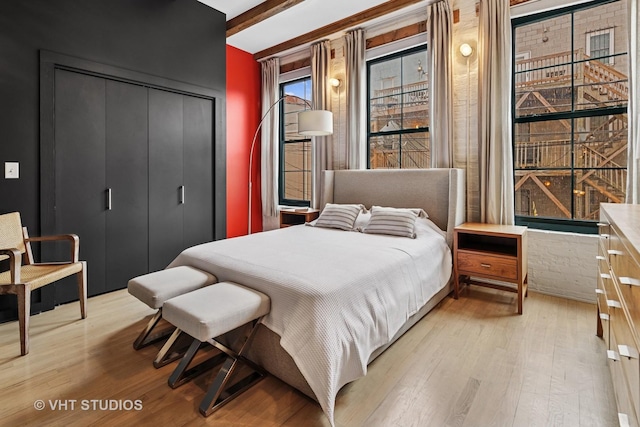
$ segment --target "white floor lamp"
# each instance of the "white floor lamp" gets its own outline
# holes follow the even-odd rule
[[[311,110],[300,111],[298,114],[298,133],[302,135],[313,136],[323,136],[333,134],[333,121],[332,112],[325,110]],[[248,234],[252,233],[251,221],[252,217],[252,184],[253,154],[257,137],[266,118],[270,114],[274,107],[287,97],[291,97],[299,99],[310,105],[308,101],[295,95],[288,94],[281,97],[271,105],[262,118],[257,128],[253,138],[250,150],[249,169],[248,215]]]

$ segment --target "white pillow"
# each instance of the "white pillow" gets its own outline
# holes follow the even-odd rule
[[[318,227],[333,228],[344,230],[353,230],[356,219],[359,213],[365,209],[363,205],[359,204],[337,204],[327,203],[317,220],[314,226]]]
[[[362,232],[370,234],[381,234],[399,236],[403,237],[416,238],[415,229],[415,224],[416,220],[420,214],[414,209],[393,208],[387,207],[373,206],[371,209],[371,218]],[[420,209],[419,211],[425,212]]]
[[[426,211],[425,211],[421,208],[407,208],[410,210],[416,213],[419,218],[429,218],[429,217]]]
[[[361,231],[364,229],[369,222],[371,217],[371,213],[363,211],[364,212],[360,212],[356,220],[354,225],[354,229]]]

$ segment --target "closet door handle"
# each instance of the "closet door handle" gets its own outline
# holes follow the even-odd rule
[[[185,202],[185,186],[183,185],[179,187],[179,202],[180,204],[184,204]]]
[[[112,190],[111,188],[107,188],[106,192],[107,198],[107,210],[112,210]]]

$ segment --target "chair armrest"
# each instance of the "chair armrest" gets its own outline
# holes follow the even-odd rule
[[[0,249],[0,255],[6,255],[9,257],[10,267],[11,282],[14,284],[20,283],[21,278],[20,275],[22,260],[22,253],[17,249],[14,248],[10,249]]]
[[[71,244],[71,262],[79,262],[79,237],[75,234],[65,234],[63,235],[46,236],[38,237],[29,237],[24,239],[25,244],[32,242],[42,242],[55,241],[68,240]]]

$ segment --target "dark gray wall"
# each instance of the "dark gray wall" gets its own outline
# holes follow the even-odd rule
[[[32,235],[40,235],[39,82],[39,51],[43,49],[96,62],[204,87],[220,93],[218,99],[225,97],[225,32],[226,20],[225,15],[195,0],[1,0],[0,6],[0,213],[20,211],[24,225],[28,226]],[[225,117],[223,112],[216,112],[214,125],[216,130],[216,154],[224,154]],[[216,193],[216,231],[224,228],[225,195]],[[20,180],[4,180],[4,161],[18,161],[20,165]],[[226,171],[216,170],[216,180],[218,184],[225,181]],[[5,301],[0,300],[0,311],[7,301],[5,296]]]

